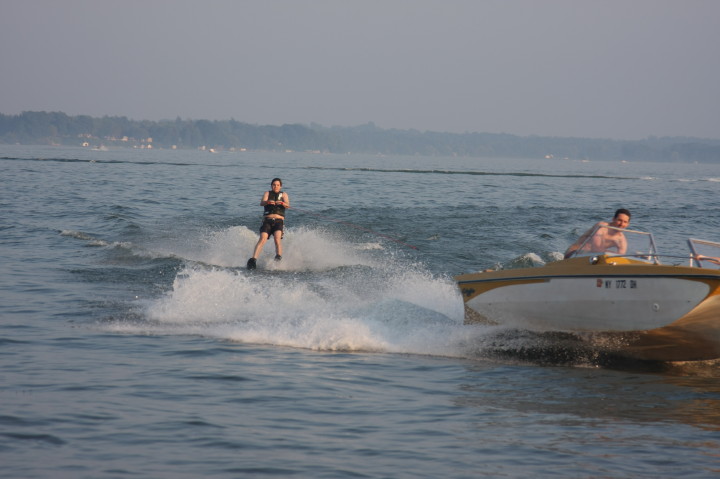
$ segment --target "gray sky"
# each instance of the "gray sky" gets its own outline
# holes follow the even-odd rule
[[[134,120],[185,119],[235,120],[256,124],[312,123],[347,126],[373,122],[379,127],[454,132],[483,132],[525,135],[639,139],[652,135],[720,138],[720,0],[155,0],[0,0],[0,113],[15,114],[25,111],[62,111],[71,115],[126,116]]]

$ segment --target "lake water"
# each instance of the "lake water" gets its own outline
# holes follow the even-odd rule
[[[631,228],[654,232],[661,253],[684,247],[686,237],[720,240],[720,165],[401,157],[285,153],[83,149],[0,145],[0,261],[0,478],[216,478],[261,477],[353,478],[600,477],[604,478],[715,477],[720,473],[720,364],[713,362],[678,364],[607,364],[591,354],[577,354],[518,331],[463,325],[463,306],[452,276],[485,268],[537,264],[552,260],[594,222],[609,219],[618,206],[633,211]],[[294,205],[288,214],[283,261],[275,263],[273,243],[268,242],[254,272],[243,268],[255,244],[261,217],[260,197],[278,175]]]

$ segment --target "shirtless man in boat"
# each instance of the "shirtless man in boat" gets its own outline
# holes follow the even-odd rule
[[[613,228],[625,229],[629,225],[631,214],[629,210],[622,208],[617,210],[611,222],[600,222],[596,224],[582,235],[576,242],[571,245],[565,253],[564,257],[567,258],[573,255],[582,245],[582,251],[603,252],[613,252],[621,255],[626,253],[627,249],[627,243],[624,233]],[[586,240],[592,235],[589,241]]]

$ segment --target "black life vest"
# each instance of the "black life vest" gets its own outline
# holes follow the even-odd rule
[[[275,214],[280,216],[285,217],[285,207],[280,205],[267,205],[267,203],[264,207],[264,216]],[[284,196],[282,191],[276,193],[271,190],[268,196],[268,201],[284,201]]]

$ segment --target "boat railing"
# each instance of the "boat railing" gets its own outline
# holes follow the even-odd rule
[[[649,251],[628,248],[628,252],[624,254],[619,254],[611,252],[598,252],[584,251],[576,256],[591,256],[591,262],[596,263],[601,255],[614,258],[623,258],[638,259],[660,265],[664,263],[669,264],[680,265],[684,263],[691,267],[695,267],[711,269],[720,269],[720,242],[716,242],[691,238],[687,242],[691,253],[685,255],[671,254],[660,254],[655,251],[654,244],[654,240],[650,240],[651,247]],[[624,232],[634,234],[638,233],[649,235],[651,234],[643,232],[623,230]]]
[[[692,238],[688,238],[688,244],[690,251],[690,266],[694,266],[715,269],[720,269],[720,243],[716,242]]]
[[[574,251],[567,255],[567,257],[584,256],[595,256],[605,254],[611,256],[622,256],[645,260],[660,265],[659,256],[652,233],[635,230],[625,229],[607,225],[597,225],[578,246]],[[602,228],[614,230],[624,235],[627,246],[626,251],[622,253],[615,251],[595,251],[592,245],[593,236]]]

